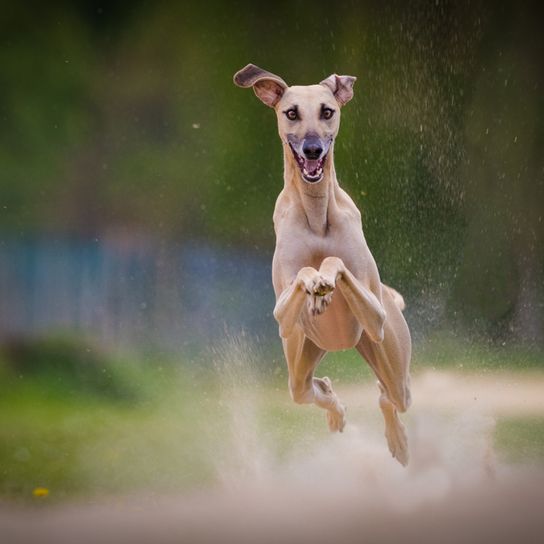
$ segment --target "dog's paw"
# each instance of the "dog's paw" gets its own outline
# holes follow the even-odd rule
[[[345,426],[346,422],[346,408],[342,404],[338,403],[336,409],[334,410],[327,411],[327,421],[330,432],[342,432]]]
[[[406,431],[404,425],[399,421],[391,428],[386,428],[385,438],[386,437],[389,449],[393,457],[403,466],[407,466],[409,460],[408,441]]]
[[[331,295],[335,288],[335,283],[329,279],[321,275],[315,279],[313,287],[313,294],[316,296],[324,297],[328,295]]]
[[[308,305],[310,313],[314,316],[321,315],[332,301],[332,297],[335,287],[334,283],[320,275],[314,280],[308,295]]]
[[[320,387],[321,387],[324,393],[333,395],[334,393],[332,387],[332,383],[329,377],[325,376],[319,379],[320,383]]]
[[[326,309],[332,300],[332,293],[322,296],[311,294],[308,297],[308,309],[312,316],[321,315]]]

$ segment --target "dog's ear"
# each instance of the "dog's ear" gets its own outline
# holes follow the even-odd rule
[[[353,76],[333,74],[319,83],[329,88],[335,97],[338,103],[342,106],[351,100],[353,96],[353,86],[357,78]]]
[[[256,66],[252,64],[249,64],[240,70],[235,74],[233,79],[235,84],[244,88],[253,87],[254,92],[261,101],[272,108],[278,103],[288,86],[280,77]]]

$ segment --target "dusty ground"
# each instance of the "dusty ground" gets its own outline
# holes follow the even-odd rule
[[[241,437],[240,456],[232,467],[223,465],[222,486],[178,496],[143,495],[136,497],[109,498],[102,501],[24,509],[4,506],[0,512],[0,542],[5,543],[88,543],[101,542],[130,543],[209,542],[232,543],[313,542],[457,542],[542,542],[544,533],[544,467],[506,464],[494,454],[493,430],[496,417],[544,417],[544,377],[536,374],[462,375],[450,373],[427,372],[413,381],[414,405],[407,420],[411,443],[411,464],[404,470],[387,456],[380,426],[375,424],[376,394],[373,386],[339,388],[339,393],[350,408],[350,423],[342,435],[328,436],[318,443],[304,441],[286,459],[273,459],[265,446],[246,448]],[[364,423],[371,412],[372,424]]]
[[[413,381],[414,397],[414,408],[423,412],[436,409],[440,410],[459,411],[460,407],[464,410],[473,409],[485,415],[500,416],[516,416],[539,415],[544,416],[544,376],[540,373],[483,373],[479,374],[471,373],[465,374],[443,371],[426,371]],[[359,393],[350,388],[350,400],[360,399]],[[370,399],[371,395],[364,395],[365,400]]]

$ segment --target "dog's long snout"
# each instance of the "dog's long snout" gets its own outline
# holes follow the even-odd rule
[[[309,136],[304,139],[302,150],[307,159],[314,160],[319,159],[323,153],[323,149],[321,141],[319,137],[315,136]]]

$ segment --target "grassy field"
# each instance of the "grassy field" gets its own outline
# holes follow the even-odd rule
[[[3,352],[0,368],[0,494],[2,501],[14,502],[63,501],[129,494],[141,491],[162,494],[212,486],[224,477],[226,466],[250,477],[256,473],[269,456],[279,464],[302,444],[308,449],[328,438],[323,412],[313,407],[301,407],[292,403],[287,392],[285,372],[281,367],[263,372],[259,356],[242,344],[234,342],[214,355],[215,364],[205,368],[172,361],[141,362],[113,359],[88,347],[63,341],[50,341],[30,346],[13,346]],[[496,456],[511,463],[544,463],[544,414],[538,407],[511,413],[502,411],[497,415],[493,438]],[[323,364],[319,374],[331,376],[340,395],[348,398],[350,420],[366,423],[381,431],[381,420],[371,373],[353,353],[331,355]],[[544,383],[544,375],[536,363],[516,366],[511,354],[502,356],[511,365],[497,365],[497,354],[487,353],[487,359],[480,352],[478,365],[454,355],[437,360],[435,373],[452,372],[487,380],[492,388],[495,375],[501,375],[503,384],[520,375],[529,375],[528,381]],[[429,370],[430,351],[416,354],[414,368],[415,382]],[[418,412],[413,417],[410,412],[405,417],[409,427]],[[453,408],[445,406],[442,411],[448,418]]]

